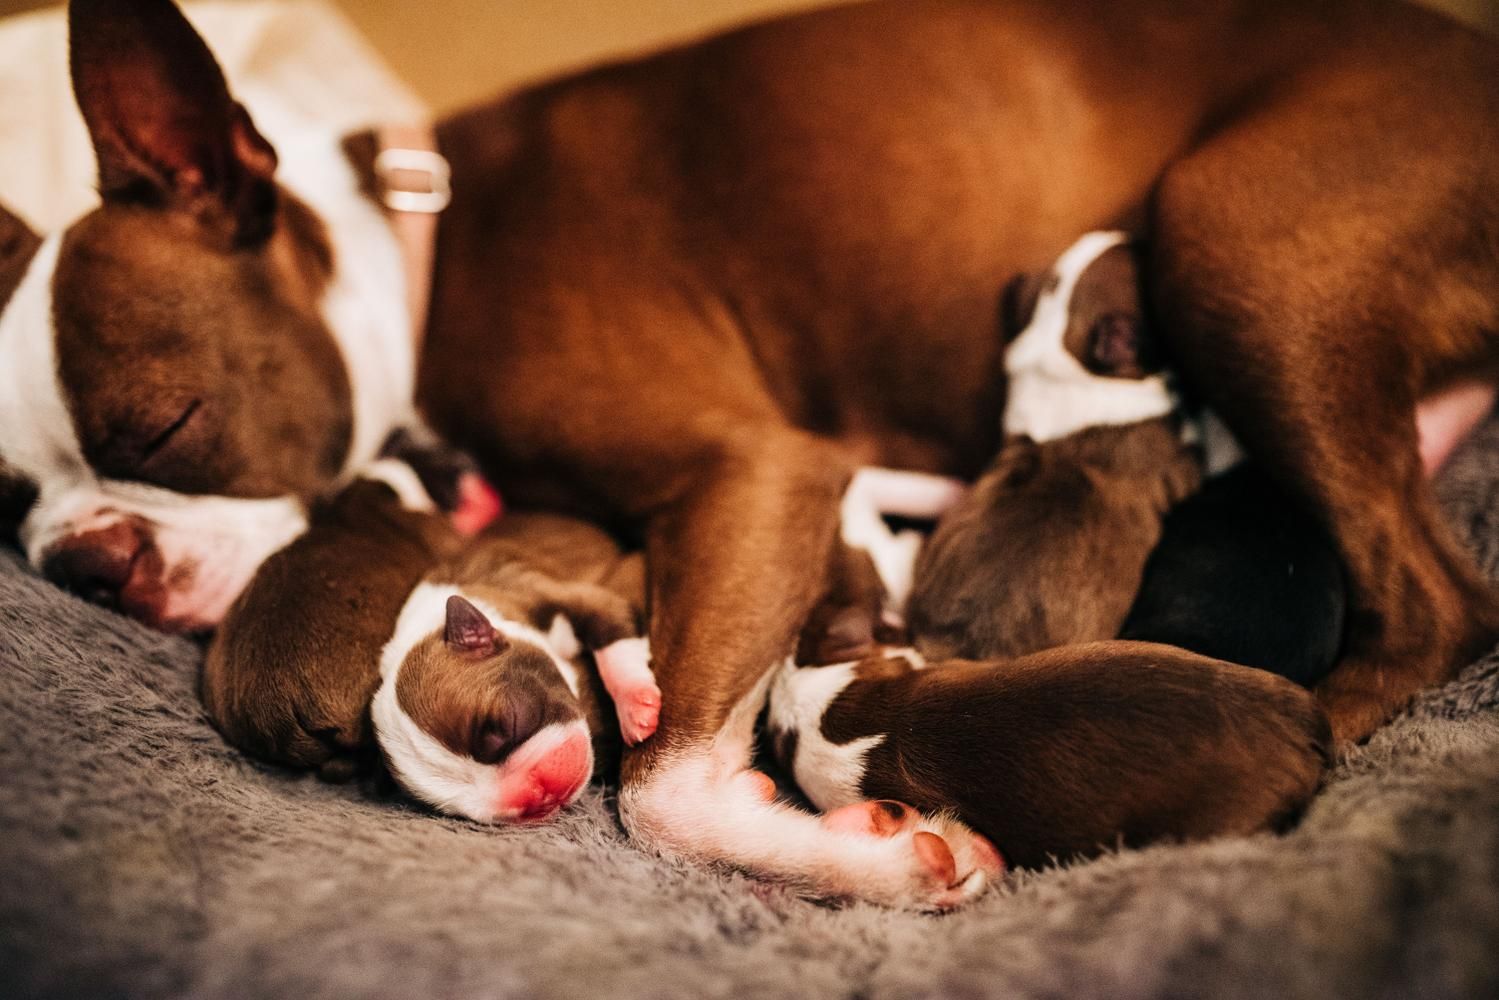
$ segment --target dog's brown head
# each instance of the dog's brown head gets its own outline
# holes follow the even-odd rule
[[[69,17],[73,87],[97,157],[100,206],[60,232],[39,241],[9,218],[0,229],[0,512],[16,529],[29,558],[59,584],[160,627],[185,631],[215,624],[264,557],[304,529],[306,505],[372,454],[409,402],[411,350],[401,314],[399,263],[389,229],[340,154],[336,137],[291,135],[280,156],[230,89],[206,45],[170,0],[72,0]]]

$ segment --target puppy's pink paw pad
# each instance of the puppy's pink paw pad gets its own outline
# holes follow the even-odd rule
[[[989,839],[977,833],[972,833],[969,847],[973,860],[978,869],[984,872],[989,878],[996,878],[1003,874],[1007,867],[1001,853]]]
[[[653,684],[630,688],[620,693],[616,700],[616,708],[622,736],[627,745],[635,745],[650,737],[657,729],[662,701],[660,690]]]

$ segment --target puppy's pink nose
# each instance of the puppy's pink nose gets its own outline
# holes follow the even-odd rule
[[[571,801],[589,779],[592,768],[592,753],[587,731],[580,727],[571,731],[563,740],[545,749],[535,759],[527,759],[524,746],[509,765],[499,791],[499,811],[523,821],[537,821],[547,818]]]
[[[53,547],[42,559],[42,572],[49,580],[91,602],[114,609],[119,609],[121,594],[129,583],[138,557],[146,545],[142,529],[130,521],[122,521],[109,526],[66,538]]]
[[[543,794],[560,800],[570,795],[588,776],[587,772],[590,764],[587,739],[581,736],[567,740],[538,762],[533,770],[533,778]]]

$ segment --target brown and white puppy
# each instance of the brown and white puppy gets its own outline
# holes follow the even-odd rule
[[[867,800],[889,800],[925,811],[950,810],[994,844],[1007,863],[1024,867],[1165,839],[1198,839],[1278,828],[1296,817],[1318,787],[1331,743],[1325,718],[1309,692],[1278,676],[1157,644],[1113,641],[1049,650],[1009,660],[928,662],[913,650],[879,650],[856,662],[811,667],[786,664],[771,691],[768,728],[778,755],[812,803],[843,822],[868,814]],[[894,803],[887,808],[893,824],[912,820]]]
[[[1331,526],[1350,579],[1345,657],[1320,690],[1339,740],[1361,739],[1419,689],[1443,679],[1499,634],[1499,601],[1441,523],[1423,476],[1414,414],[1419,400],[1499,358],[1499,265],[1489,236],[1499,223],[1499,159],[1489,138],[1499,111],[1499,47],[1414,6],[1358,0],[1242,0],[1190,6],[1155,0],[874,0],[790,17],[540,86],[440,122],[437,143],[454,168],[453,202],[439,225],[417,400],[438,431],[472,449],[495,484],[522,505],[559,507],[640,530],[650,563],[651,651],[664,699],[660,734],[625,756],[620,817],[638,843],[685,859],[731,863],[810,892],[917,906],[948,898],[910,838],[853,851],[812,816],[767,805],[743,779],[765,690],[822,589],[847,479],[862,464],[973,476],[995,452],[1002,401],[994,276],[1042,268],[1073,239],[1150,196],[1150,290],[1174,359],[1256,457]],[[20,528],[33,561],[70,549],[106,553],[112,573],[95,575],[83,557],[53,559],[54,575],[152,622],[200,623],[225,606],[262,556],[296,531],[299,507],[365,463],[402,415],[412,359],[397,240],[335,137],[287,129],[289,110],[228,89],[203,44],[167,0],[73,0],[74,83],[100,159],[102,207],[41,243],[0,320],[0,457],[11,492],[35,492]],[[204,564],[224,533],[247,539],[222,573]],[[163,559],[136,561],[142,521]]]
[[[1035,297],[1010,324],[1005,364],[1009,380],[1004,447],[973,489],[943,516],[918,557],[906,616],[917,648],[927,657],[985,659],[1016,656],[1056,646],[1116,638],[1136,597],[1146,562],[1159,541],[1166,512],[1198,487],[1202,467],[1196,450],[1184,441],[1177,401],[1144,318],[1140,249],[1122,232],[1087,233],[1059,259]]]
[[[575,800],[595,772],[595,762],[615,764],[620,734],[631,746],[652,735],[662,702],[649,667],[649,650],[640,628],[643,593],[626,596],[606,584],[640,582],[613,540],[601,530],[571,518],[534,514],[506,517],[460,555],[427,573],[406,599],[378,662],[382,681],[370,707],[376,738],[395,779],[408,793],[438,809],[484,822],[540,822]],[[596,675],[584,661],[585,651],[597,666]]]

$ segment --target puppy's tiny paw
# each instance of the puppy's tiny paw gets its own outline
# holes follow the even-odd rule
[[[656,731],[662,702],[660,689],[653,683],[646,682],[628,687],[617,695],[615,701],[621,734],[626,744],[632,747],[648,738]]]

